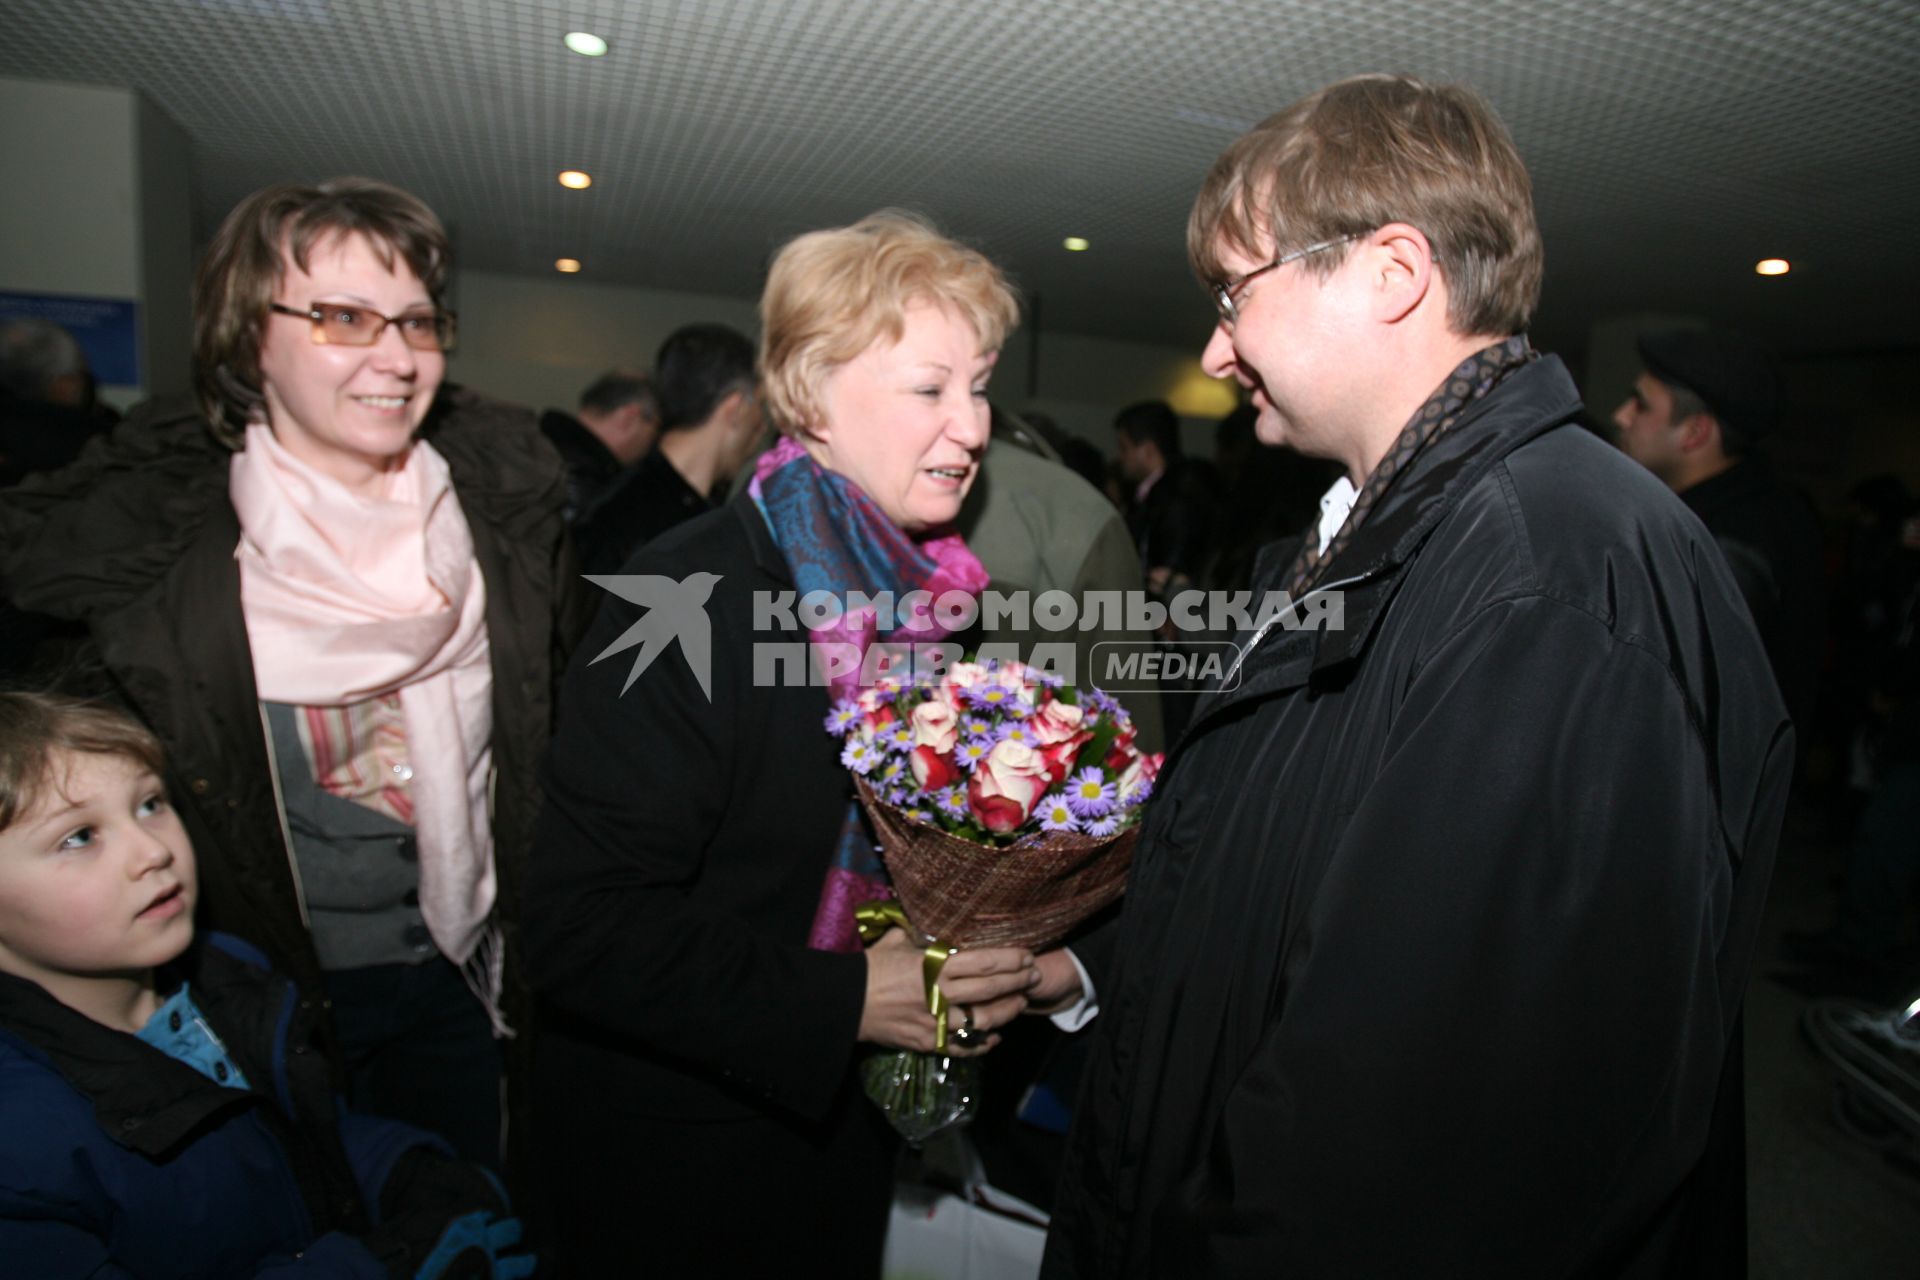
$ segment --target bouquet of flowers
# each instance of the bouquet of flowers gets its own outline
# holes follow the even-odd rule
[[[957,662],[941,676],[907,683],[885,678],[832,708],[826,728],[843,739],[842,761],[852,773],[898,899],[897,912],[931,955],[964,946],[1018,945],[1037,950],[1057,942],[1077,924],[1121,896],[1143,805],[1150,795],[1163,757],[1137,750],[1131,718],[1119,703],[1099,689],[1074,690],[1050,672],[1010,662]],[[967,1117],[971,1105],[970,1062],[945,1055],[945,1009],[934,985],[938,964],[929,966],[929,1003],[936,1016],[937,1050],[932,1054],[880,1054],[867,1063],[868,1091],[904,1135],[915,1142]]]

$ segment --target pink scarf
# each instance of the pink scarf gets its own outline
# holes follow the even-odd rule
[[[498,933],[487,925],[496,894],[488,800],[491,759],[491,673],[484,584],[445,461],[425,442],[416,443],[381,497],[361,496],[291,455],[264,425],[254,424],[230,466],[230,495],[240,521],[241,600],[261,699],[302,706],[345,706],[397,691],[405,722],[420,870],[419,905],[439,951],[458,964],[487,1004],[499,1030],[500,952]]]

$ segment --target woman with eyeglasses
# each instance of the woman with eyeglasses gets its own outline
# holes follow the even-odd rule
[[[193,328],[197,403],[154,401],[134,413],[103,448],[0,498],[7,588],[21,607],[84,622],[103,682],[163,737],[174,767],[173,789],[203,863],[205,923],[253,942],[316,1003],[327,1004],[355,1109],[410,1121],[449,1137],[464,1157],[499,1165],[501,1037],[523,1019],[511,922],[538,794],[534,772],[549,733],[553,665],[572,594],[563,564],[562,471],[528,414],[443,384],[455,320],[444,304],[449,244],[437,217],[416,197],[384,183],[342,178],[316,186],[274,186],[242,200],[219,229],[195,279]]]

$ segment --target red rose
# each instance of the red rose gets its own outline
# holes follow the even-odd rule
[[[990,679],[990,673],[978,663],[960,662],[951,666],[935,690],[936,695],[948,705],[959,711],[961,705],[961,695],[963,691],[984,683]]]
[[[911,714],[915,745],[932,748],[942,753],[951,751],[957,742],[958,716],[952,705],[938,698],[931,698],[917,705]]]
[[[1047,768],[1051,786],[1060,784],[1068,775],[1081,749],[1092,736],[1090,731],[1081,731],[1066,739],[1041,748],[1040,754]]]
[[[1064,741],[1080,732],[1085,712],[1077,705],[1056,701],[1051,701],[1044,704],[1028,722],[1028,727],[1036,740],[1044,746]]]
[[[924,745],[914,748],[909,757],[909,767],[922,791],[936,790],[953,784],[959,778],[959,770],[949,756],[931,746]]]
[[[1046,764],[1036,752],[1017,742],[1001,741],[974,771],[968,783],[968,803],[973,814],[988,830],[1002,834],[1010,833],[1023,825],[1052,783]]]

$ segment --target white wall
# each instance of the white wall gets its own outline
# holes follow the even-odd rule
[[[572,407],[580,391],[602,372],[617,366],[648,369],[661,342],[679,325],[717,321],[757,336],[757,313],[753,300],[599,284],[571,276],[524,277],[469,270],[459,272],[454,289],[462,334],[449,376],[490,394],[539,407]],[[1204,333],[1190,350],[1044,332],[1039,343],[1037,384],[1031,383],[1032,345],[1024,330],[1010,335],[994,378],[994,399],[1013,410],[1035,409],[1048,413],[1065,428],[1111,452],[1111,420],[1118,409],[1139,399],[1168,398],[1187,414],[1189,452],[1205,457],[1212,453],[1212,421],[1233,406],[1233,390],[1201,375],[1197,360]]]
[[[615,367],[649,370],[659,345],[676,327],[697,322],[723,322],[754,336],[758,325],[753,302],[738,299],[595,284],[574,276],[520,277],[463,269],[455,281],[455,300],[460,316],[460,341],[448,376],[490,394],[537,407],[572,408],[582,390],[601,373]]]
[[[187,290],[192,260],[187,142],[179,129],[152,105],[130,90],[0,78],[0,290],[39,294],[65,294],[134,301],[140,305],[143,385],[102,387],[106,399],[123,405],[151,392],[182,389],[188,384]]]
[[[66,293],[131,299],[139,291],[136,144],[130,91],[0,78],[0,289],[40,293]]]

